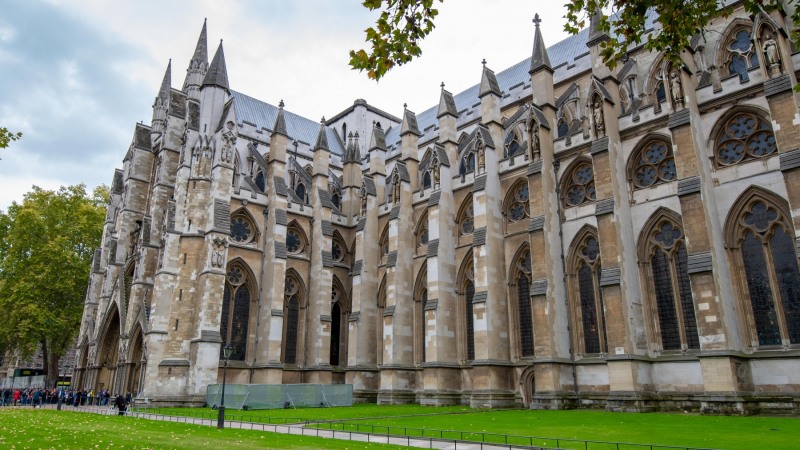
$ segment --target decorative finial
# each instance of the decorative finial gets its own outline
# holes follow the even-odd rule
[[[323,115],[320,121],[321,125],[324,125],[326,120],[324,116]]]
[[[407,103],[404,103],[403,107],[404,105],[404,110],[407,109]]]
[[[440,86],[443,91],[445,87],[445,83],[443,81]]]
[[[484,58],[481,63],[482,63],[483,66],[485,66],[487,62],[485,58]]]
[[[541,21],[540,17],[538,13],[536,13],[534,19],[531,21],[536,25],[534,26],[539,27],[541,22]]]
[[[280,109],[283,109],[284,107],[284,103],[282,99],[281,99],[278,105]]]
[[[223,39],[220,39],[220,45],[222,45],[223,41]]]

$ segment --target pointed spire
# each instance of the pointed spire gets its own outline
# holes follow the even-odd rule
[[[533,22],[535,25],[535,32],[533,48],[531,62],[531,66],[529,72],[531,75],[542,70],[546,70],[553,74],[553,71],[548,52],[543,40],[540,28],[541,19],[540,19],[538,13],[534,17]]]
[[[586,45],[591,48],[600,43],[610,40],[609,35],[604,31],[599,30],[600,24],[604,16],[601,9],[598,7],[592,15],[590,19],[589,34]]]
[[[279,105],[279,109],[273,129],[273,133],[276,133],[288,137],[284,115],[284,104],[283,100],[280,100]]]
[[[502,95],[497,79],[493,71],[486,66],[486,62],[485,58],[482,62],[483,66],[482,77],[480,84],[479,94],[479,98],[480,98],[488,94],[493,94],[498,96]]]
[[[170,59],[159,90],[158,98],[163,99],[168,99],[170,91],[171,85],[171,59]]]
[[[403,120],[401,125],[400,136],[410,133],[418,136],[422,136],[418,128],[416,116],[414,113],[407,109],[407,104],[404,104],[404,113]]]
[[[204,19],[204,23],[202,27],[201,31],[192,60],[197,60],[208,64],[207,39],[207,19]]]
[[[455,117],[458,117],[457,111],[453,95],[448,91],[444,89],[444,82],[442,82],[441,87],[440,101],[437,114],[437,118],[440,118],[445,115],[451,115]]]
[[[213,85],[221,87],[227,90],[229,89],[227,73],[222,42],[220,39],[220,43],[203,82],[203,86]]]
[[[322,117],[316,143],[314,147],[314,151],[322,150],[329,151],[328,141],[327,136],[327,128],[325,125],[325,119],[326,118]]]
[[[377,124],[373,126],[371,139],[369,149],[370,151],[374,150],[378,150],[387,151],[385,140],[384,130]]]

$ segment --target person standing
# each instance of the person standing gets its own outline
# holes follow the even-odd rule
[[[21,398],[21,394],[18,388],[16,391],[15,389],[13,396],[14,402],[14,406],[17,406],[17,404],[20,400]]]
[[[115,402],[115,406],[117,407],[118,411],[118,415],[123,416],[125,415],[126,407],[127,409],[127,404],[126,400],[124,396],[120,394],[119,393],[116,397]]]

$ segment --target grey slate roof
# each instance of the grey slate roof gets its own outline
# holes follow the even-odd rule
[[[241,123],[246,122],[260,129],[265,129],[271,132],[276,120],[278,112],[278,107],[261,101],[236,91],[230,91],[233,97],[237,120]],[[316,141],[320,127],[319,122],[307,119],[284,109],[284,117],[287,130],[288,138],[304,142],[310,145]],[[339,139],[336,138],[334,130],[327,126],[327,137],[331,153],[341,156],[344,150]]]
[[[229,86],[222,42],[221,40],[220,43],[203,81],[203,86],[210,85],[218,86],[228,90]]]

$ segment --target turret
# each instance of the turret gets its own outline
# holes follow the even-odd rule
[[[552,103],[553,95],[553,70],[547,49],[544,43],[540,27],[541,20],[537,13],[533,20],[535,27],[535,32],[533,48],[529,73],[531,77],[532,86],[536,86],[532,90],[532,99],[533,103],[540,106]]]
[[[167,112],[169,104],[171,81],[171,59],[170,59],[158,93],[154,101],[153,108],[153,113],[151,127],[155,135],[162,133],[165,128]],[[154,135],[153,140],[156,139]]]

